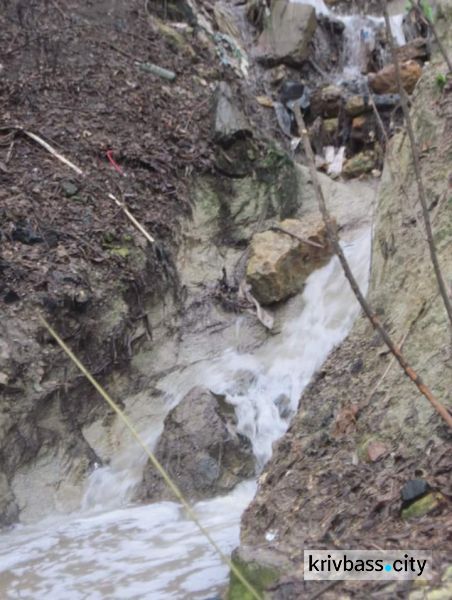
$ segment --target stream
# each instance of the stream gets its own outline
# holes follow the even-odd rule
[[[121,490],[129,489],[136,481],[136,471],[129,462],[129,469],[105,467],[94,472],[85,492],[84,509],[81,513],[47,519],[36,524],[19,526],[0,538],[0,595],[5,600],[44,598],[97,600],[102,598],[207,599],[220,590],[227,580],[228,570],[176,503],[166,502],[102,511],[102,495],[108,496],[117,502],[121,501]],[[295,410],[302,391],[332,349],[345,338],[359,312],[359,307],[343,275],[337,259],[333,258],[327,265],[311,274],[301,296],[302,309],[299,315],[284,324],[280,333],[271,337],[254,354],[242,354],[233,349],[228,350],[221,359],[189,369],[176,381],[170,377],[167,383],[181,398],[187,388],[201,382],[217,393],[223,393],[236,408],[240,431],[249,436],[252,441],[258,464],[262,465],[270,457],[272,442],[280,437],[288,427],[288,420],[281,417],[274,400],[279,397],[286,397],[290,410]],[[230,495],[198,503],[195,508],[201,520],[225,553],[230,553],[238,543],[241,514],[253,497],[257,485],[251,481],[240,484]],[[355,275],[363,290],[367,289],[370,254],[370,231],[368,227],[353,240],[343,245]],[[229,389],[231,374],[244,371],[252,375],[243,389]],[[132,447],[128,455],[130,460],[136,451]],[[135,455],[138,461],[144,461],[140,453]]]
[[[57,515],[34,524],[20,525],[0,537],[0,597],[5,600],[35,600],[48,596],[57,600],[99,600],[107,598],[164,600],[216,598],[227,582],[228,570],[177,503],[169,502],[127,506],[127,498],[141,476],[145,456],[131,443],[107,465],[94,471],[87,482],[81,509],[69,515]],[[161,432],[164,414],[195,385],[202,385],[225,397],[235,407],[239,431],[251,440],[259,472],[271,455],[273,442],[285,434],[304,388],[332,350],[346,337],[359,313],[359,306],[345,279],[337,258],[332,258],[327,265],[311,274],[298,301],[299,313],[284,322],[279,333],[271,336],[252,353],[240,353],[240,316],[237,320],[237,344],[212,361],[203,361],[175,374],[168,375],[160,384],[166,395],[162,412],[153,429],[145,432],[146,440],[152,448]],[[239,484],[229,495],[197,503],[194,510],[226,555],[238,545],[241,515],[255,494],[256,481]],[[370,264],[371,230],[368,224],[342,245],[362,291],[367,291]],[[382,19],[350,16],[341,18],[346,27],[347,66],[344,77],[356,76],[359,70],[360,52],[356,29],[373,33]],[[401,15],[392,18],[396,39],[403,44]],[[321,13],[330,13],[322,0],[306,0]],[[242,383],[231,387],[231,380]],[[270,537],[278,532],[268,531]]]

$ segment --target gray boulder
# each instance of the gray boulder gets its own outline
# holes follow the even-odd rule
[[[309,52],[309,45],[314,35],[317,25],[315,9],[311,6],[297,3],[293,3],[288,0],[277,0],[272,4],[271,15],[264,30],[259,38],[256,57],[259,61],[268,66],[272,66],[283,63],[294,66],[299,66],[307,59]]]
[[[252,477],[255,473],[254,458],[250,442],[236,431],[236,421],[234,409],[220,397],[201,387],[194,387],[167,416],[164,423],[164,429],[156,448],[155,453],[183,494],[190,499],[197,500],[228,492],[242,480]],[[142,484],[137,494],[137,500],[148,500],[175,499],[152,465],[148,464],[145,469]]]

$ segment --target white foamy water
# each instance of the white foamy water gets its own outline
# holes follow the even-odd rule
[[[145,506],[129,507],[95,514],[87,513],[50,519],[32,526],[21,526],[0,537],[0,598],[5,600],[50,598],[58,600],[145,599],[205,599],[215,594],[227,581],[227,568],[176,503],[162,502]],[[272,443],[286,431],[290,416],[296,409],[302,391],[333,348],[345,338],[359,312],[359,307],[343,275],[337,259],[333,258],[327,265],[309,276],[301,298],[294,299],[301,306],[299,314],[284,324],[280,333],[271,337],[254,353],[242,353],[230,348],[220,359],[199,364],[177,375],[168,376],[162,385],[173,394],[173,401],[180,399],[193,385],[203,385],[224,396],[235,406],[240,431],[251,438],[259,467],[271,456]],[[255,483],[250,482],[239,485],[229,496],[198,503],[195,510],[225,553],[229,553],[238,544],[240,516],[254,495]],[[85,498],[85,508],[102,505],[104,496],[122,502],[124,490],[130,490],[139,477],[142,454],[130,449],[108,467],[97,470],[90,479]],[[370,257],[370,230],[345,246],[345,252],[361,288],[366,292]],[[128,469],[123,459],[126,455],[130,461]]]
[[[378,17],[370,15],[356,15],[344,16],[339,14],[328,8],[323,0],[291,0],[296,3],[307,4],[314,7],[317,15],[324,15],[340,21],[344,24],[344,68],[341,78],[349,79],[359,77],[366,66],[365,62],[369,51],[374,49],[378,33],[385,30],[385,21],[383,17]],[[403,13],[390,16],[391,30],[397,45],[400,46],[404,45],[406,41],[403,29],[403,20],[404,16]]]
[[[7,534],[0,538],[0,596],[2,600],[40,600],[47,598],[54,600],[129,600],[206,599],[206,591],[214,594],[227,579],[228,570],[192,522],[186,518],[179,505],[168,501],[151,505],[128,508],[70,520],[47,521],[33,527],[18,528],[13,534]],[[238,543],[240,515],[250,502],[255,490],[254,481],[239,485],[229,496],[196,504],[196,513],[225,553],[229,554]]]
[[[349,78],[360,76],[362,72],[366,71],[366,61],[369,53],[375,49],[377,38],[380,32],[385,32],[385,22],[383,17],[354,15],[350,16],[343,16],[337,17],[345,24],[344,35],[344,61],[345,65],[342,77]],[[404,14],[399,14],[390,17],[391,28],[394,39],[397,45],[401,46],[406,43],[402,25]]]

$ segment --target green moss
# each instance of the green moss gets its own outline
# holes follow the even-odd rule
[[[115,247],[110,250],[110,253],[121,257],[126,258],[129,256],[130,252],[130,248],[123,246],[121,247]]]
[[[411,504],[406,508],[402,512],[402,518],[406,520],[410,519],[421,518],[435,509],[445,500],[443,494],[436,492],[431,492]]]
[[[279,578],[280,574],[277,569],[254,562],[256,561],[247,562],[239,558],[235,557],[233,563],[244,577],[263,598],[263,594],[264,590]],[[249,592],[235,574],[231,572],[229,588],[227,596],[227,600],[255,600],[254,596]]]

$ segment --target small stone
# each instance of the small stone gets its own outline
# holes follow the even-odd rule
[[[352,125],[352,129],[362,129],[364,126],[366,122],[366,119],[363,115],[353,118]]]
[[[247,267],[247,281],[251,286],[253,295],[260,304],[266,305],[286,299],[296,293],[302,288],[307,277],[315,269],[323,265],[331,255],[332,251],[327,239],[326,229],[322,219],[316,217],[302,220],[288,219],[279,223],[278,228],[291,233],[289,234],[276,230],[269,230],[255,234],[251,242],[251,252]],[[310,241],[318,246],[303,242],[299,238]]]
[[[273,108],[273,100],[267,96],[258,96],[257,95],[256,100],[261,106],[268,108]]]
[[[332,136],[333,136],[337,133],[339,121],[338,118],[331,118],[329,119],[325,119],[323,123],[324,128],[327,135],[331,137]]]
[[[431,488],[427,481],[420,479],[413,479],[406,482],[401,491],[401,495],[402,501],[406,504],[410,503],[416,500],[430,491]]]
[[[352,96],[346,101],[345,108],[346,113],[350,116],[353,117],[357,116],[370,109],[363,96],[359,95]]]
[[[280,65],[270,70],[270,81],[272,86],[275,87],[281,84],[282,81],[287,77],[288,71],[287,67],[284,65]]]
[[[61,184],[63,190],[65,194],[68,198],[75,196],[78,192],[79,188],[76,184],[71,181],[63,181]]]
[[[385,444],[379,441],[371,441],[367,447],[367,451],[368,457],[371,462],[375,462],[387,454],[388,450]]]
[[[375,151],[365,151],[355,155],[355,156],[346,161],[342,173],[343,171],[344,176],[352,178],[371,172],[375,168],[375,164],[377,159]]]
[[[321,116],[325,118],[329,118],[338,117],[343,100],[342,93],[343,95],[342,89],[338,86],[332,84],[313,92],[311,99],[311,110],[314,116]]]

